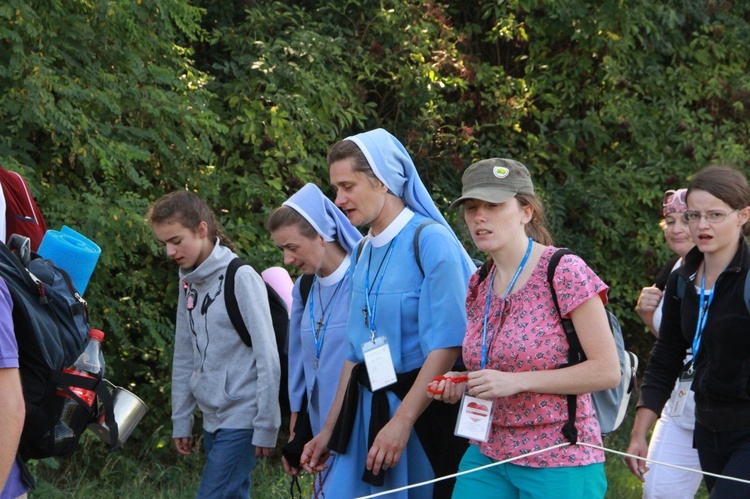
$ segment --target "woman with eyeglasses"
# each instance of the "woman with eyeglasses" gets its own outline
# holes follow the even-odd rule
[[[750,216],[750,191],[746,177],[736,169],[713,166],[700,170],[688,186],[686,219],[696,247],[686,254],[684,265],[672,273],[667,285],[660,333],[647,365],[631,439],[640,442],[637,449],[646,449],[645,437],[668,399],[676,379],[683,390],[692,390],[695,395],[695,418],[694,442],[703,472],[750,481],[750,314],[745,298],[745,286],[750,263],[750,253],[746,241]],[[750,484],[705,474],[704,479],[712,498],[750,497]],[[647,471],[645,460],[628,457],[626,461],[630,470],[640,477]],[[684,366],[684,352],[692,347],[693,361]]]
[[[687,189],[665,191],[663,205],[663,218],[660,223],[668,246],[676,254],[658,274],[654,286],[643,288],[635,309],[649,330],[658,338],[662,320],[664,289],[670,274],[682,265],[683,260],[694,244],[685,218]],[[656,424],[648,445],[647,460],[693,469],[701,469],[697,452],[693,447],[693,430],[695,425],[693,392],[680,390],[679,382],[675,386]],[[694,497],[702,480],[701,474],[668,466],[651,465],[649,471],[639,479],[644,482],[643,499],[686,499]],[[646,442],[636,432],[628,450],[630,454],[643,455],[645,449],[638,447]],[[688,352],[685,363],[693,356]]]

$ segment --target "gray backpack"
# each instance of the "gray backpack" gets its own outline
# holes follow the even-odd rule
[[[637,386],[636,376],[638,365],[638,357],[633,353],[625,349],[624,340],[620,324],[616,316],[607,310],[609,325],[615,340],[621,369],[621,379],[619,385],[612,389],[592,392],[592,399],[602,434],[606,434],[615,431],[622,423],[627,412],[630,396]],[[576,333],[573,323],[570,319],[562,319],[562,324],[569,342],[569,365],[574,365],[587,359]],[[563,428],[563,434],[574,445],[577,441],[577,432],[575,426],[577,395],[568,395],[568,421]],[[559,249],[550,259],[547,276],[555,305],[559,312],[559,305],[553,282],[555,270],[561,258],[567,254],[575,254],[570,249]]]

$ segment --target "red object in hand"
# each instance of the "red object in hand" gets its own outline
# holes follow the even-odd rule
[[[447,377],[443,375],[439,375],[432,380],[437,382],[445,380],[449,380],[454,383],[463,383],[468,381],[468,376],[465,375],[461,376],[457,376]],[[427,390],[434,394],[441,394],[444,392],[441,390],[437,390],[432,388],[428,386]]]

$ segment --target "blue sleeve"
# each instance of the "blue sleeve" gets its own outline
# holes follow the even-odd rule
[[[288,388],[290,407],[292,412],[299,412],[301,408],[303,396],[305,392],[305,384],[303,362],[301,330],[301,322],[304,316],[304,309],[305,305],[302,301],[300,290],[301,278],[297,278],[292,293],[292,306],[290,323],[288,357]]]
[[[465,257],[463,249],[441,224],[433,224],[425,227],[420,234],[419,247],[420,257],[425,275],[419,298],[419,326],[420,344],[425,356],[432,350],[461,346],[466,331],[466,316],[465,303],[469,279],[476,268],[471,268]]]
[[[364,251],[365,246],[368,242],[369,236],[364,236],[358,243],[353,250],[350,261],[349,273],[350,279],[350,283],[348,295],[348,303],[352,304],[352,300],[354,289],[354,280],[355,270],[357,266],[358,259]],[[354,363],[358,362],[357,355],[357,347],[349,340],[349,336],[347,334],[347,340],[349,344],[346,359],[347,360]],[[351,315],[357,311],[350,309],[349,314],[351,319]]]

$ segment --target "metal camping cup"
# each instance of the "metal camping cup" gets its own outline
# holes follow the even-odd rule
[[[144,402],[133,393],[121,387],[117,387],[110,382],[106,380],[105,381],[112,389],[114,418],[118,428],[118,435],[116,447],[121,447],[129,437],[146,413],[148,409]],[[106,443],[110,444],[110,436],[109,429],[105,422],[105,414],[102,412],[98,417],[96,423],[91,423],[87,426],[94,434]]]

